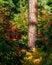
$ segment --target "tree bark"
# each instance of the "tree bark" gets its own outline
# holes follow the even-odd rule
[[[29,21],[29,25],[28,34],[28,46],[30,50],[33,50],[31,49],[36,48],[37,35],[37,18],[38,20],[37,15],[37,0],[29,0],[29,17],[28,15],[29,19],[28,17]]]

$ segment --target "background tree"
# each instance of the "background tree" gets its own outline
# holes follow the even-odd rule
[[[29,24],[28,37],[28,47],[32,50],[34,48],[36,48],[37,34],[37,0],[29,0]]]

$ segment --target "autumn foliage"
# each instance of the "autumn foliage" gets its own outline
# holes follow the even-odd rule
[[[37,48],[38,49],[32,49],[34,50],[30,51],[27,44],[28,40],[28,0],[0,0],[0,65],[52,65],[52,0],[38,0],[38,33],[37,31],[38,35]]]

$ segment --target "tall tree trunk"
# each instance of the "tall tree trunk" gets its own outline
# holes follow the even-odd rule
[[[33,48],[36,48],[37,34],[37,0],[29,0],[29,23],[28,36],[28,46],[31,51]]]

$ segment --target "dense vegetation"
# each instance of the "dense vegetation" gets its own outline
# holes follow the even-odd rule
[[[52,0],[38,0],[38,37],[37,46],[37,50],[34,52],[35,51],[31,52],[30,51],[29,53],[27,44],[28,40],[28,0],[0,0],[0,65],[52,65]]]

